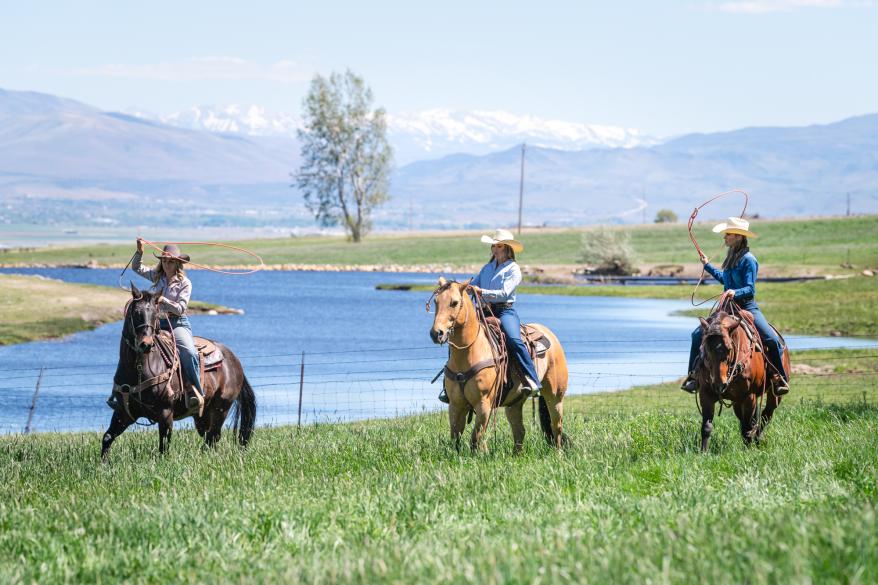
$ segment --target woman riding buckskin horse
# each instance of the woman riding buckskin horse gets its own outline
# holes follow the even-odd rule
[[[161,318],[160,327],[167,331],[173,331],[176,346],[180,355],[180,363],[187,380],[190,384],[186,397],[186,406],[190,409],[197,408],[200,415],[204,405],[204,395],[199,374],[199,360],[187,314],[188,305],[190,301],[192,289],[191,281],[185,276],[184,264],[190,261],[190,257],[182,253],[176,245],[171,244],[164,246],[161,256],[155,255],[160,261],[154,269],[142,266],[143,246],[143,239],[138,238],[136,252],[132,260],[132,270],[153,283],[152,289],[161,293],[157,308],[167,314],[167,318]],[[108,401],[111,408],[116,408],[115,392]]]
[[[749,311],[752,315],[768,360],[774,371],[771,378],[775,394],[779,396],[789,392],[788,375],[785,371],[781,357],[782,345],[778,335],[770,325],[755,301],[758,264],[755,256],[749,250],[747,237],[757,237],[749,228],[749,222],[741,218],[730,217],[728,221],[715,226],[712,232],[724,234],[724,245],[729,248],[721,270],[714,267],[705,255],[698,253],[706,271],[724,286],[724,291],[720,301],[720,307],[728,300],[732,300],[739,308]],[[702,330],[699,326],[692,334],[692,342],[688,367],[689,374],[681,387],[685,392],[696,393],[698,386],[695,375],[696,361],[699,355],[702,338]]]
[[[522,392],[527,396],[538,396],[540,391],[539,376],[526,346],[521,337],[521,322],[514,305],[516,298],[515,290],[522,281],[522,272],[515,259],[515,253],[524,251],[524,245],[514,239],[510,231],[497,228],[493,236],[483,235],[480,242],[491,245],[491,256],[489,261],[471,281],[470,288],[487,302],[493,315],[499,319],[511,354],[515,355],[522,370]],[[439,396],[440,401],[448,404],[449,400],[444,389]]]

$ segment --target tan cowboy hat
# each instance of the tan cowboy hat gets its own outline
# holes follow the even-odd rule
[[[496,229],[493,236],[483,235],[480,242],[492,245],[501,243],[509,246],[514,252],[519,253],[524,250],[523,244],[515,240],[511,232],[504,229]]]
[[[186,254],[182,254],[178,246],[173,244],[169,244],[164,246],[161,256],[153,254],[156,258],[169,258],[184,263],[188,263],[190,260],[190,256]]]
[[[729,217],[727,222],[720,223],[715,226],[712,231],[715,233],[727,233],[736,234],[752,238],[757,238],[756,234],[749,230],[749,222],[743,218],[733,217]]]

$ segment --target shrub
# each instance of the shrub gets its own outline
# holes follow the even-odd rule
[[[628,275],[634,274],[637,270],[634,266],[634,256],[628,233],[612,230],[602,226],[596,229],[587,231],[582,234],[580,251],[581,261],[589,266],[591,272],[599,274]]]
[[[654,220],[654,223],[676,223],[678,220],[678,216],[672,210],[668,209],[662,209],[658,211]]]

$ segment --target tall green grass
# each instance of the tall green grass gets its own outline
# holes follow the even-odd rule
[[[214,451],[204,452],[193,432],[176,433],[169,455],[158,457],[156,432],[126,433],[115,443],[109,464],[100,464],[98,433],[0,437],[0,579],[4,582],[376,582],[807,583],[870,583],[878,581],[878,469],[878,404],[874,375],[866,387],[858,377],[799,376],[759,447],[744,447],[731,412],[719,416],[709,455],[698,453],[699,417],[689,396],[668,386],[635,391],[623,409],[604,396],[569,399],[565,426],[573,446],[559,453],[544,445],[528,415],[529,433],[522,456],[512,456],[510,432],[503,416],[489,432],[490,454],[457,453],[450,447],[445,415],[431,414],[395,420],[294,428],[257,429],[251,448],[242,454],[228,436]],[[839,375],[876,367],[876,359],[867,353],[807,353],[802,361],[831,363]],[[840,380],[868,391],[866,399],[836,393]],[[667,393],[668,409],[642,399],[654,392]],[[796,395],[806,380],[818,394]]]

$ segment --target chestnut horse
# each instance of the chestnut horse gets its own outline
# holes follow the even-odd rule
[[[505,407],[506,416],[511,426],[514,442],[514,452],[520,452],[525,434],[522,409],[525,400],[517,374],[513,374],[512,387],[506,394],[502,404],[501,371],[485,328],[468,293],[469,282],[458,283],[440,278],[434,294],[435,316],[430,335],[436,344],[449,343],[449,356],[445,370],[444,386],[449,399],[449,420],[452,439],[457,450],[471,410],[476,414],[470,444],[472,450],[486,450],[483,439],[489,421],[495,407]],[[563,400],[568,384],[568,371],[564,350],[556,337],[546,326],[530,324],[542,332],[552,343],[545,356],[534,361],[541,378],[539,406],[541,427],[548,443],[559,448],[567,442],[563,432]]]
[[[205,394],[205,404],[202,416],[187,409],[179,361],[173,339],[167,332],[159,332],[158,293],[140,292],[132,283],[132,298],[126,307],[119,361],[114,379],[114,391],[118,399],[109,427],[103,437],[101,456],[105,461],[114,440],[141,416],[159,424],[159,453],[165,453],[170,443],[173,421],[193,415],[196,430],[204,439],[206,445],[211,446],[219,440],[223,424],[233,403],[236,407],[234,427],[240,445],[246,446],[252,433],[256,415],[255,395],[243,372],[242,366],[235,354],[224,345],[214,342],[225,356],[219,368],[204,373],[202,384]]]
[[[706,451],[712,431],[715,406],[718,401],[730,401],[740,422],[740,432],[746,445],[759,440],[763,431],[781,400],[780,396],[775,395],[770,380],[769,364],[764,350],[760,351],[761,342],[755,328],[746,331],[741,318],[720,310],[711,315],[710,320],[700,319],[702,331],[701,363],[696,375],[699,385],[699,401],[702,412],[701,445],[702,451]],[[790,373],[789,350],[784,346],[782,358],[785,370]]]

